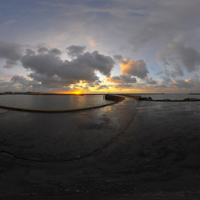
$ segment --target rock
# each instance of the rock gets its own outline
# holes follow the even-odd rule
[[[190,101],[190,98],[186,98],[182,101]]]
[[[146,97],[139,97],[139,100],[146,100]]]
[[[147,98],[148,101],[152,101],[152,98],[150,97]]]
[[[191,98],[191,101],[198,101],[200,99],[195,98]]]
[[[143,100],[150,101],[153,99],[150,97],[139,97],[139,100]]]

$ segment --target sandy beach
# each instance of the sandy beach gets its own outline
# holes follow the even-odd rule
[[[200,113],[200,102],[149,102],[137,101],[128,97],[125,100],[117,104],[96,109],[70,113],[35,113],[1,110],[0,115],[0,178],[1,198],[13,198],[30,199],[46,197],[56,199],[95,199],[130,199],[200,199],[200,193]]]

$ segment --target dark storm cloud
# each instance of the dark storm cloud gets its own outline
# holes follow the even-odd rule
[[[86,49],[86,47],[84,46],[79,46],[73,45],[71,46],[70,46],[66,48],[67,50],[68,55],[71,57],[77,57],[81,54],[83,54]]]
[[[4,68],[12,68],[15,64],[16,66],[17,62],[20,58],[22,53],[21,50],[21,46],[17,44],[3,41],[0,41],[0,58],[5,59],[6,59],[6,65],[5,63]]]

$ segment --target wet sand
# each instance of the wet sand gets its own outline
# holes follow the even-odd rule
[[[60,199],[95,199],[140,199],[200,199],[200,102],[149,102],[137,101],[128,97],[126,100],[114,105],[96,109],[71,113],[33,113],[13,111],[0,112],[0,186],[1,190],[0,197],[5,198],[18,197],[26,199],[31,199],[41,197],[48,197]]]

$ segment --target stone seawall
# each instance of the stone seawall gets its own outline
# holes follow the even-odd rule
[[[136,99],[137,100],[142,100],[140,99],[141,97],[142,96],[130,95],[125,95],[123,96],[130,97]]]
[[[106,100],[121,101],[122,101],[126,98],[120,96],[110,95],[111,94],[106,94],[105,97]]]

